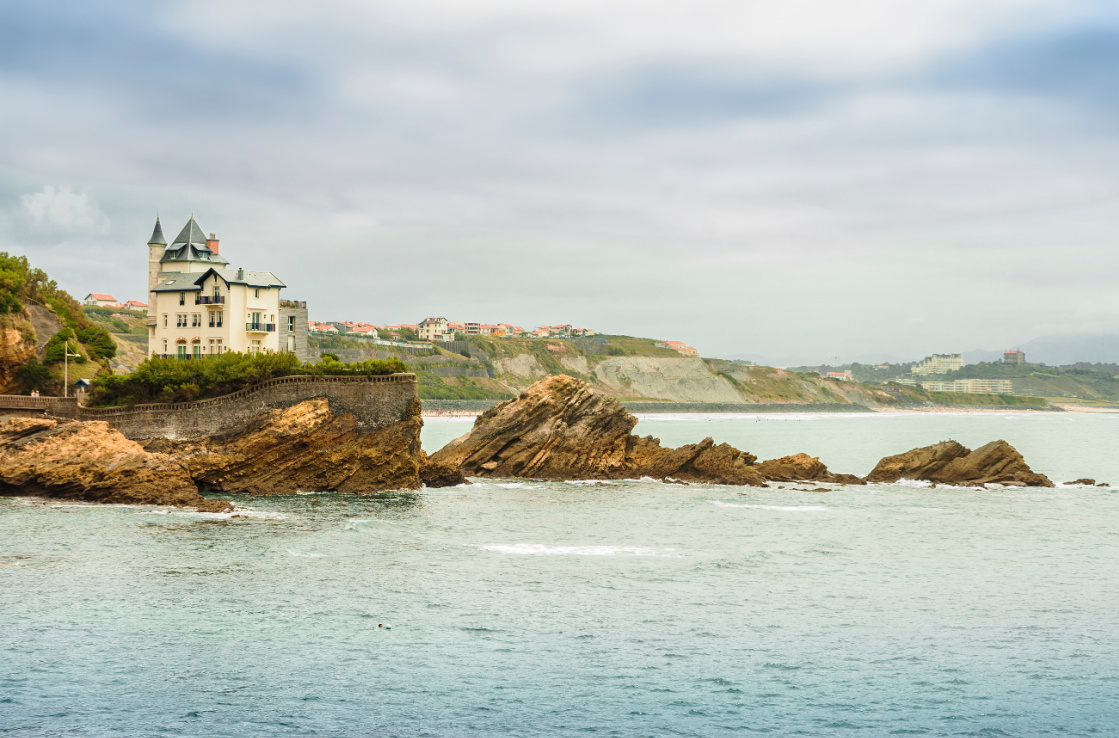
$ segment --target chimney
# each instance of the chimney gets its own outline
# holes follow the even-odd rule
[[[237,279],[239,280],[243,280],[244,278],[244,272],[243,268],[239,268],[237,274]]]
[[[206,242],[206,247],[210,250],[215,254],[219,254],[219,242],[217,238],[215,233],[211,232]]]

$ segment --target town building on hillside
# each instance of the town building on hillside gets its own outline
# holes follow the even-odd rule
[[[337,335],[339,332],[337,328],[332,324],[328,323],[321,323],[313,321],[308,321],[308,329],[310,333],[322,335]]]
[[[192,216],[170,245],[166,243],[158,217],[148,245],[149,265],[148,300],[149,355],[185,358],[199,358],[231,351],[254,353],[288,350],[288,343],[281,345],[278,321],[284,316],[280,307],[280,292],[286,285],[270,272],[233,269],[219,251],[219,241],[213,233],[206,236]],[[292,308],[296,321],[289,335],[294,337],[293,353],[306,356],[306,340],[300,345],[300,337],[306,335],[297,328],[305,322],[305,302],[301,308]]]
[[[963,365],[962,354],[935,354],[914,365],[910,372],[915,375],[943,374],[961,369]]]
[[[420,340],[436,342],[448,342],[454,340],[454,332],[450,327],[446,318],[440,317],[435,318],[429,317],[423,320],[419,325],[417,333]]]
[[[146,310],[149,304],[134,300],[128,300],[127,302],[123,303],[123,307],[133,310]]]
[[[105,293],[90,293],[85,297],[83,302],[87,306],[94,306],[101,307],[110,306],[117,307],[118,301],[113,295]]]
[[[1026,364],[1024,352],[1018,349],[1012,349],[1003,353],[1003,364],[1020,366]]]
[[[679,341],[664,341],[655,343],[654,346],[660,348],[668,348],[676,351],[686,356],[695,357],[700,355],[697,349]]]
[[[1012,381],[1007,379],[974,379],[962,379],[951,381],[927,381],[919,383],[922,389],[935,392],[986,394],[1011,394],[1013,389]]]
[[[831,379],[836,379],[842,381],[855,381],[852,373],[849,369],[841,372],[828,372],[827,377]]]

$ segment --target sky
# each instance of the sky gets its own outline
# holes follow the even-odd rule
[[[781,364],[921,357],[929,353],[1008,348],[1044,335],[1119,333],[1119,8],[1113,3],[1072,0],[746,0],[514,2],[510,0],[90,2],[0,2],[0,249],[25,255],[79,299],[92,290],[145,301],[147,245],[157,211],[170,240],[193,213],[233,266],[274,271],[288,286],[284,296],[308,301],[311,319],[417,323],[426,316],[527,326],[568,322],[605,332],[687,341],[707,356],[755,358]]]

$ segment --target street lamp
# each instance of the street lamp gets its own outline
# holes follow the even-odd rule
[[[68,340],[64,344],[64,398],[68,398],[68,358],[81,358],[81,354],[71,354],[69,351]]]

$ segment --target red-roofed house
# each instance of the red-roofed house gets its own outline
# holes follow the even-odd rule
[[[96,306],[100,307],[109,306],[117,306],[118,302],[116,298],[110,294],[100,293],[89,293],[84,300],[84,304],[88,306]]]

